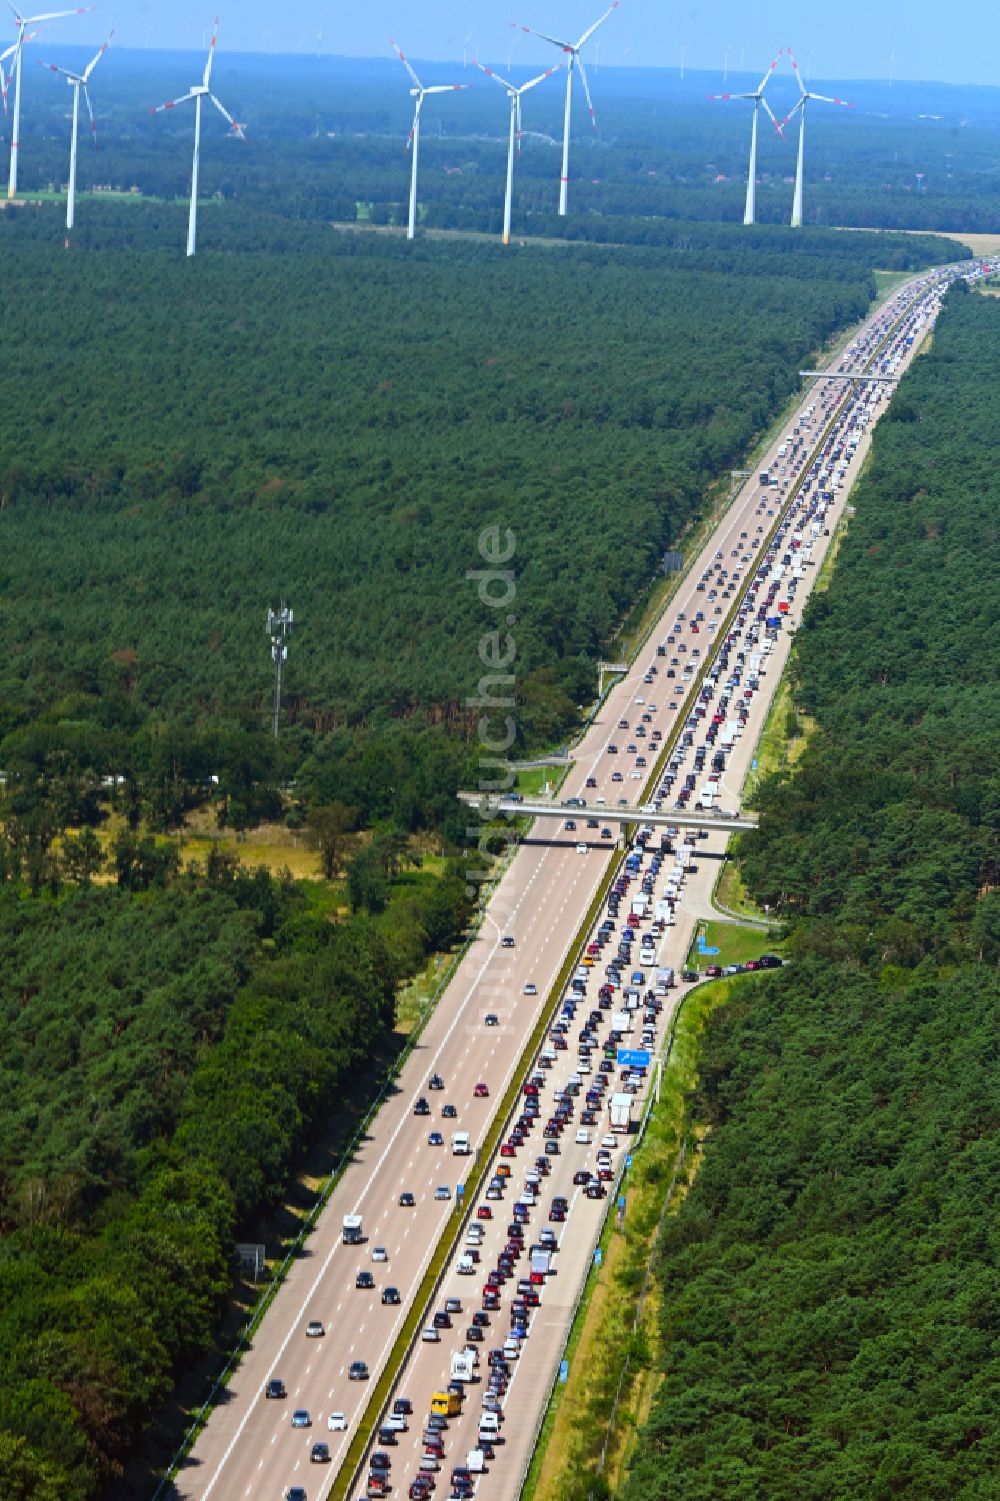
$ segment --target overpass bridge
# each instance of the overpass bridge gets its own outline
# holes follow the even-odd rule
[[[644,824],[654,827],[670,827],[686,830],[727,833],[753,830],[759,825],[756,815],[718,811],[658,811],[650,804],[612,806],[605,803],[589,803],[582,799],[555,800],[534,798],[522,799],[508,795],[489,794],[461,791],[456,796],[467,806],[488,811],[491,817],[511,817],[565,819],[593,818],[604,824]]]

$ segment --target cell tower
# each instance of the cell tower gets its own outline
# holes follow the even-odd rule
[[[291,633],[293,624],[293,611],[282,602],[277,612],[269,608],[267,618],[266,628],[271,644],[271,652],[275,669],[272,724],[273,737],[278,738],[281,697],[282,666],[288,657],[288,639]]]

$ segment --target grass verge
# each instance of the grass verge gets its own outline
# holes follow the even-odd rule
[[[568,1494],[587,1494],[602,1470],[608,1482],[621,1473],[630,1448],[639,1409],[647,1406],[656,1378],[655,1359],[657,1300],[648,1269],[664,1214],[671,1209],[665,1198],[687,1129],[687,1101],[696,1079],[699,1038],[709,1013],[727,999],[733,980],[698,986],[683,999],[675,1021],[668,1060],[663,1072],[660,1103],[653,1108],[646,1134],[627,1179],[627,1214],[621,1229],[610,1216],[602,1241],[603,1261],[598,1271],[592,1268],[567,1348],[568,1381],[557,1387],[545,1418],[522,1494],[522,1501],[564,1501]],[[676,1183],[681,1191],[686,1183],[683,1172]],[[620,1379],[628,1361],[626,1381]]]
[[[693,970],[703,969],[706,964],[744,964],[747,960],[759,958],[762,953],[780,950],[781,945],[776,939],[757,928],[745,927],[735,922],[713,921],[698,922],[686,965]],[[706,947],[719,950],[717,954],[698,955],[698,936],[704,933]]]

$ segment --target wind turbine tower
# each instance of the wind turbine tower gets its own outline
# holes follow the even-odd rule
[[[560,185],[559,216],[566,216],[568,209],[569,154],[571,121],[572,87],[574,70],[578,67],[587,100],[592,125],[596,130],[596,119],[582,56],[580,51],[598,29],[619,6],[621,0],[615,0],[609,9],[590,26],[575,44],[563,41],[533,30],[525,26],[520,26],[520,30],[547,42],[563,51],[567,57],[567,76],[562,167]]]
[[[12,65],[15,87],[8,192],[8,199],[14,199],[17,191],[23,50],[25,43],[30,39],[26,28],[41,23],[88,13],[97,7],[92,6],[80,7],[74,9],[25,17],[16,9],[11,0],[6,1],[14,16],[18,35],[13,49],[14,61]]]
[[[96,123],[87,86],[95,68],[108,49],[113,35],[113,31],[81,75],[53,64],[40,64],[66,79],[68,86],[73,89],[73,103],[70,166],[68,189],[66,226],[68,231],[74,228],[80,95],[82,89],[90,120],[92,137],[96,147]]]
[[[765,97],[765,89],[776,68],[781,55],[781,49],[766,72],[756,90],[752,92],[737,94],[726,93],[708,96],[717,100],[746,99],[753,101],[753,110],[749,167],[744,219],[745,226],[755,224],[755,197],[758,118],[759,109],[762,105],[778,132],[782,134],[782,127],[778,123]]]
[[[195,128],[187,250],[187,257],[193,257],[196,252],[197,224],[197,199],[199,179],[202,106],[203,100],[208,98],[227,122],[231,130],[240,140],[245,140],[245,126],[235,121],[211,90],[210,83],[214,60],[219,22],[216,17],[201,85],[194,85],[187,94],[150,110],[153,114],[171,110],[193,100],[195,104]]]
[[[476,65],[488,76],[493,78],[508,94],[510,105],[509,145],[502,239],[502,243],[507,246],[510,242],[515,146],[516,141],[518,155],[520,151],[521,127],[521,96],[558,71],[558,67],[550,69],[517,88],[492,70],[476,60]]]
[[[796,62],[789,49],[789,54],[800,92],[800,97],[782,123],[781,130],[789,123],[798,111],[800,117],[796,174],[793,198],[793,205],[790,223],[792,227],[801,227],[803,212],[804,142],[806,108],[811,99],[846,107],[854,107],[849,102],[839,98],[814,93],[804,84]]]
[[[409,94],[416,100],[413,121],[406,146],[412,153],[407,240],[413,240],[415,236],[417,209],[417,181],[421,112],[424,100],[428,95],[460,91],[471,86],[464,84],[423,86],[407,58],[394,40],[390,38],[390,42],[406,69],[413,84]]]

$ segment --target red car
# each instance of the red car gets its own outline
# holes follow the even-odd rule
[[[489,1091],[486,1083],[482,1082],[476,1084],[474,1091],[474,1098],[487,1098],[489,1095]]]
[[[516,1156],[516,1148],[512,1143],[508,1141],[501,1146],[500,1155],[503,1158],[512,1158]]]
[[[477,1219],[482,1220],[490,1220],[493,1218],[491,1206],[485,1204],[479,1206],[477,1210]]]

